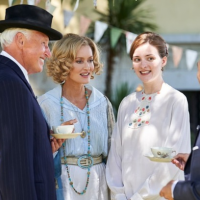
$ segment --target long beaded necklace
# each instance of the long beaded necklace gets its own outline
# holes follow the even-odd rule
[[[90,174],[90,170],[91,166],[90,164],[87,168],[88,170],[87,175],[87,179],[85,187],[82,192],[78,192],[74,187],[73,182],[71,179],[68,166],[67,163],[67,159],[65,151],[65,141],[62,146],[63,150],[64,158],[65,165],[67,170],[68,178],[70,184],[73,189],[77,194],[82,195],[87,192],[86,191],[89,183]],[[86,105],[87,106],[86,110],[88,125],[87,136],[88,134],[88,149],[86,157],[87,157],[87,158],[92,160],[90,149],[90,118],[89,105],[88,98],[89,100],[87,89],[86,91],[86,86],[85,88]],[[60,99],[61,113],[61,123],[65,122],[64,121],[63,114],[63,98],[62,94]]]

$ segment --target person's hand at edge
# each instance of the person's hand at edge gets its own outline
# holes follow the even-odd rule
[[[163,197],[168,200],[173,200],[171,188],[174,181],[175,180],[170,180],[172,181],[168,182],[168,184],[162,188],[159,194],[162,198]]]
[[[172,159],[172,163],[176,165],[180,170],[184,170],[186,162],[187,162],[189,155],[190,154],[184,153],[180,153],[178,154]]]

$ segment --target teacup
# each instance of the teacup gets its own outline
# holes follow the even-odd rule
[[[72,133],[73,129],[74,129],[74,125],[63,125],[61,126],[52,126],[54,133],[55,134],[65,134]]]
[[[165,158],[172,157],[172,154],[175,153],[176,155],[176,151],[171,148],[167,147],[152,147],[151,150],[155,158],[156,157]]]

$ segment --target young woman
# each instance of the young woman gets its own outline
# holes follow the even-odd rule
[[[47,63],[48,74],[58,83],[62,83],[59,86],[43,95],[38,100],[50,127],[59,125],[63,123],[74,124],[75,128],[74,133],[82,133],[82,135],[72,139],[67,139],[59,150],[54,159],[62,163],[61,170],[61,176],[57,175],[57,181],[58,193],[63,192],[61,196],[56,197],[60,200],[63,196],[65,200],[108,200],[108,190],[105,175],[105,165],[102,160],[107,157],[109,146],[109,140],[112,130],[112,126],[114,121],[112,108],[110,103],[106,97],[96,89],[88,85],[94,73],[99,74],[103,66],[99,61],[99,52],[97,47],[91,39],[74,34],[67,34],[59,41],[54,44],[51,57]],[[60,163],[55,163],[57,167]],[[61,177],[61,185],[59,181]]]
[[[111,150],[109,154],[106,171],[107,181],[112,193],[112,199],[119,200],[124,200],[128,199],[135,200],[161,200],[159,193],[162,187],[171,179],[183,179],[183,173],[173,165],[171,163],[153,162],[143,155],[151,155],[151,147],[159,146],[160,147],[170,147],[176,150],[176,152],[190,152],[190,131],[188,107],[186,97],[181,93],[164,82],[162,75],[163,69],[167,62],[168,51],[165,41],[157,34],[149,32],[145,32],[137,36],[131,47],[130,56],[132,60],[135,73],[143,83],[143,91],[132,93],[123,100],[118,111],[118,116],[117,123],[113,132],[111,146]],[[160,160],[165,162],[165,159]]]

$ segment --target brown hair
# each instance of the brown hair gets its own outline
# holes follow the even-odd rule
[[[97,46],[90,38],[70,33],[71,34],[66,34],[62,39],[54,43],[52,50],[52,54],[50,58],[48,59],[46,64],[47,68],[47,72],[48,76],[52,77],[55,82],[58,83],[62,83],[67,77],[71,70],[73,66],[72,65],[76,57],[77,53],[77,52],[82,46],[86,46],[88,45],[92,49],[94,66],[94,73],[96,74],[100,74],[103,66],[101,62],[100,64],[99,57],[99,50]],[[91,75],[91,79],[95,78]]]
[[[146,43],[148,43],[155,47],[157,49],[160,56],[162,58],[166,56],[167,57],[168,55],[168,51],[166,43],[162,37],[155,33],[151,32],[144,32],[137,36],[133,43],[132,43],[129,55],[130,55],[131,61],[133,56],[133,55],[136,49],[140,46]]]

